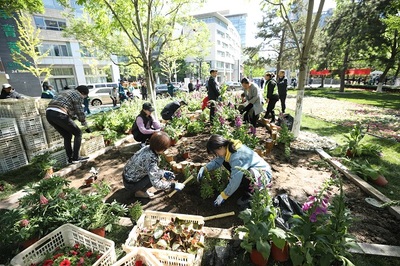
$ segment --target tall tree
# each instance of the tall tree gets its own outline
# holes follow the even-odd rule
[[[35,13],[33,12],[39,13],[43,13],[44,11],[43,1],[33,0],[4,0],[0,1],[0,8],[10,15],[18,11],[26,11],[30,13]]]
[[[75,19],[72,25],[71,33],[79,40],[91,39],[97,48],[101,50],[107,55],[118,55],[125,56],[128,60],[125,64],[136,64],[143,68],[143,70],[153,102],[155,101],[155,89],[154,91],[155,78],[153,74],[153,63],[157,61],[165,46],[172,41],[183,37],[180,35],[174,36],[174,31],[178,25],[188,26],[193,22],[193,18],[185,15],[189,13],[190,4],[203,0],[176,0],[172,1],[154,0],[133,0],[129,1],[123,0],[78,0],[77,3],[84,6],[87,17],[80,19]],[[65,6],[68,4],[66,0],[61,0]]]
[[[313,16],[314,4],[315,0],[308,0],[307,12],[306,12],[304,32],[300,36],[295,29],[289,15],[288,6],[281,0],[273,1],[265,0],[269,5],[279,6],[281,17],[286,24],[289,30],[292,35],[298,56],[299,74],[298,93],[297,93],[294,123],[292,131],[295,137],[299,136],[301,123],[302,109],[306,75],[308,71],[308,61],[315,33],[317,29],[320,19],[325,0],[320,1],[317,12]]]
[[[28,71],[38,78],[39,83],[41,78],[43,81],[48,79],[51,74],[51,66],[47,67],[38,66],[42,63],[43,59],[47,57],[49,53],[49,50],[42,53],[39,49],[42,43],[40,36],[40,29],[35,27],[32,23],[32,17],[29,15],[18,10],[15,20],[19,34],[19,39],[16,44],[16,47],[11,47],[11,55],[14,61],[20,65],[24,69]]]

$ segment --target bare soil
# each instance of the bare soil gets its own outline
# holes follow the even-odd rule
[[[117,201],[128,205],[140,200],[144,209],[150,210],[207,216],[234,211],[237,215],[224,218],[206,221],[206,226],[232,229],[243,223],[237,216],[242,209],[235,203],[240,196],[237,192],[219,207],[214,207],[213,202],[216,196],[209,199],[201,199],[200,194],[200,185],[195,181],[190,183],[180,192],[169,198],[164,191],[155,191],[156,197],[150,200],[145,199],[136,199],[132,193],[124,189],[122,182],[122,170],[128,160],[140,147],[132,138],[128,141],[87,163],[71,173],[67,178],[72,181],[71,185],[80,188],[87,193],[93,188],[85,186],[85,179],[90,176],[89,171],[91,167],[99,168],[99,174],[97,182],[104,181],[111,185],[112,193],[107,197],[107,201]],[[283,151],[279,146],[275,146],[271,153],[263,157],[273,168],[273,178],[271,193],[275,195],[282,193],[286,193],[291,197],[302,203],[332,174],[329,168],[324,164],[319,156],[313,151],[293,150],[289,161],[284,158]],[[355,219],[350,231],[358,242],[393,245],[400,246],[400,230],[398,230],[397,219],[386,210],[374,208],[365,202],[367,195],[347,179],[345,185],[347,200],[347,205]],[[203,133],[192,137],[186,136],[179,141],[176,146],[169,148],[172,153],[178,154],[178,147],[184,145],[189,148],[191,156],[189,161],[206,163],[212,158],[207,155],[205,146],[210,134]],[[269,135],[265,128],[258,127],[257,136],[264,141]],[[178,180],[183,181],[183,175],[177,175]],[[178,161],[183,160],[177,156]]]

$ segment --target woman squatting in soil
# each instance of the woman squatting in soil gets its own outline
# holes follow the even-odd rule
[[[230,172],[230,179],[227,186],[214,201],[214,206],[219,206],[233,194],[239,187],[243,188],[243,196],[236,202],[240,205],[246,205],[249,201],[251,195],[249,187],[250,181],[248,178],[243,178],[244,173],[239,168],[247,169],[256,181],[260,178],[267,178],[266,183],[270,182],[272,178],[272,173],[270,165],[255,152],[238,140],[228,140],[219,135],[212,135],[207,142],[207,152],[216,156],[217,157],[199,169],[197,180],[200,182],[203,177],[205,171],[212,171],[223,166]]]

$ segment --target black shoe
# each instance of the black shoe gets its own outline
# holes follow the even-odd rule
[[[88,157],[79,157],[76,159],[69,159],[68,162],[72,164],[76,164],[81,162],[85,162],[90,158]]]

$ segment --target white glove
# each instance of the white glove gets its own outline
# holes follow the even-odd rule
[[[169,171],[165,171],[163,177],[168,180],[172,180],[175,179],[175,176],[173,172]]]
[[[185,184],[181,183],[175,183],[175,190],[180,191],[185,187]]]
[[[200,168],[197,176],[197,181],[200,182],[203,177],[204,172],[205,168],[204,166]]]
[[[225,201],[221,195],[219,195],[214,202],[214,206],[219,206]]]

